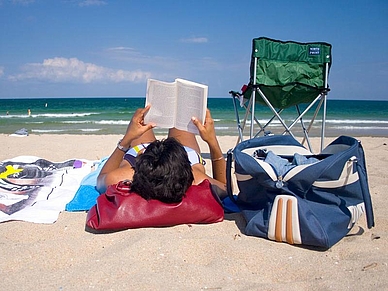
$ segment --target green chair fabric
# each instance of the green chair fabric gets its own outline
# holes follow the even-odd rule
[[[282,41],[261,37],[253,39],[251,64],[249,89],[244,94],[244,98],[250,98],[252,90],[256,84],[271,103],[273,107],[283,109],[294,105],[312,102],[325,88],[325,68],[327,62],[331,67],[331,45],[323,42],[309,43],[300,43],[292,41]],[[256,101],[265,105],[264,100],[257,95]],[[255,67],[255,59],[257,60]]]

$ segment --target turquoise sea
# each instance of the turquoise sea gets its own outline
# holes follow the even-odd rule
[[[123,134],[130,119],[136,108],[143,107],[145,103],[145,98],[68,98],[0,99],[0,134],[10,134],[22,128],[26,128],[30,134],[109,134]],[[327,111],[326,136],[338,136],[343,134],[353,136],[388,136],[388,101],[365,101],[343,100],[328,100]],[[208,98],[208,107],[211,111],[215,122],[218,135],[237,135],[236,122],[232,98]],[[263,106],[256,106],[257,118],[262,122],[271,116],[268,108]],[[286,121],[290,122],[294,112],[294,107],[285,111]],[[280,130],[280,123],[275,121],[275,126],[270,129],[274,134]],[[319,135],[319,128],[313,127],[311,135]],[[167,130],[157,129],[156,134],[163,134]],[[307,115],[304,120],[309,121],[312,115]],[[244,110],[239,108],[239,112],[242,117]],[[28,108],[32,113],[28,116]]]

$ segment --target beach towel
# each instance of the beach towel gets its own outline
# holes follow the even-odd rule
[[[62,162],[54,162],[42,158],[31,156],[20,156],[0,162],[0,222],[15,220],[20,220],[38,223],[54,223],[58,218],[60,212],[64,210],[67,203],[72,200],[83,178],[94,170],[95,162],[82,159],[72,159]]]

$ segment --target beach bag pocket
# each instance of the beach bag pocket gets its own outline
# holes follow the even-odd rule
[[[318,155],[313,155],[291,136],[284,135],[280,136],[267,136],[244,141],[237,145],[233,151],[228,154],[227,171],[228,175],[228,192],[230,197],[239,207],[247,222],[245,233],[249,235],[267,238],[272,240],[294,244],[308,245],[328,249],[344,237],[354,225],[362,214],[366,212],[367,224],[368,228],[374,227],[374,222],[372,204],[368,184],[364,153],[360,142],[351,137],[343,136],[339,137],[328,146]],[[234,157],[234,167],[239,193],[236,198],[231,192],[231,166]]]

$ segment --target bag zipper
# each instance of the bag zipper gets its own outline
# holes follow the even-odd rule
[[[275,183],[276,188],[281,189],[283,186],[284,185],[283,178],[282,176],[278,176],[277,181]]]

